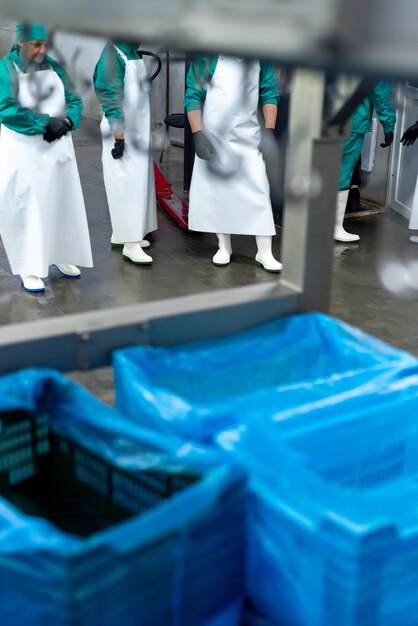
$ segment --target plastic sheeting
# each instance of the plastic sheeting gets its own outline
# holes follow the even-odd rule
[[[321,314],[308,314],[283,319],[231,337],[170,348],[133,348],[117,352],[114,359],[117,405],[135,422],[178,434],[188,441],[214,443],[228,452],[249,474],[251,489],[248,540],[247,591],[255,613],[245,615],[247,624],[292,626],[415,626],[418,609],[418,531],[418,359]]]
[[[131,472],[148,469],[164,472],[192,472],[201,475],[200,480],[163,502],[141,514],[85,538],[64,532],[44,519],[25,514],[0,496],[0,619],[2,626],[14,626],[18,624],[66,626],[109,626],[118,623],[128,626],[163,624],[169,626],[237,626],[240,620],[244,569],[244,543],[246,487],[241,472],[220,464],[218,455],[193,444],[185,444],[177,439],[150,432],[124,420],[112,409],[102,404],[77,385],[58,374],[47,370],[27,370],[0,379],[0,412],[21,408],[35,416],[46,416],[49,430],[89,449],[115,466]]]
[[[323,314],[311,313],[283,318],[247,331],[216,340],[186,344],[172,348],[137,347],[116,351],[113,357],[117,408],[138,424],[207,444],[211,443],[217,433],[240,420],[250,406],[262,403],[264,395],[273,390],[284,392],[275,395],[277,410],[294,406],[313,393],[330,395],[336,390],[352,389],[384,374],[388,367],[414,365],[417,361],[406,353],[395,349],[356,329]]]
[[[219,435],[219,441],[247,470],[252,478],[253,501],[250,508],[248,588],[252,603],[263,614],[282,626],[379,626],[416,625],[418,609],[418,465],[418,369],[388,374],[384,385],[371,385],[358,394],[344,393],[312,402],[307,401],[295,410],[282,413],[266,402],[259,410],[250,411],[245,425]],[[261,570],[263,577],[254,576]]]
[[[260,616],[251,610],[247,610],[243,617],[242,626],[279,626],[276,621],[275,623]]]

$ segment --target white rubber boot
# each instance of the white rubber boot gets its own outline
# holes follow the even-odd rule
[[[256,236],[257,250],[257,254],[255,258],[256,264],[264,269],[269,272],[280,272],[284,266],[275,259],[272,253],[272,236]]]
[[[111,245],[112,249],[122,248],[126,244],[122,243],[119,243],[114,240],[114,237],[112,233],[111,240]],[[151,245],[149,241],[147,240],[143,240],[139,242],[141,247],[143,248],[147,248]]]
[[[63,276],[67,278],[79,278],[81,273],[79,269],[79,268],[74,265],[70,264],[55,264],[56,267]]]
[[[334,240],[341,242],[354,242],[359,240],[360,238],[358,235],[349,233],[344,229],[343,224],[347,202],[349,190],[339,191],[337,195],[336,219],[335,223],[334,234]]]
[[[215,265],[220,266],[224,266],[230,263],[230,258],[232,253],[231,240],[231,234],[217,234],[219,248],[217,252],[214,256],[212,260]]]
[[[412,244],[417,245],[418,243],[418,236],[414,235],[409,237],[409,242]]]
[[[125,243],[122,252],[123,258],[128,261],[138,265],[148,265],[152,264],[153,260],[151,257],[144,252],[139,242],[134,243]]]
[[[21,275],[22,285],[25,290],[32,293],[39,293],[45,291],[45,286],[41,278],[34,275]]]

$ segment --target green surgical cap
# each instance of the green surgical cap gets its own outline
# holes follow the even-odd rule
[[[38,23],[27,24],[19,23],[17,26],[17,37],[18,41],[43,41],[48,39],[48,32],[46,27],[44,24]]]

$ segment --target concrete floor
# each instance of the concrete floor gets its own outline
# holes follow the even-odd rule
[[[158,210],[159,229],[150,237],[152,245],[149,253],[155,258],[152,267],[139,267],[123,261],[121,251],[110,248],[111,227],[102,176],[101,155],[101,142],[97,127],[86,126],[74,135],[78,163],[86,204],[92,244],[94,268],[82,270],[81,280],[69,280],[61,277],[56,269],[51,268],[46,290],[43,295],[28,294],[22,290],[19,278],[10,274],[10,269],[4,249],[0,246],[0,324],[27,321],[65,314],[94,310],[207,291],[271,280],[271,275],[256,267],[254,259],[256,253],[255,238],[245,237],[234,237],[235,263],[221,270],[212,265],[211,259],[216,249],[216,236],[187,232],[179,228],[170,216],[162,210]],[[178,153],[182,154],[181,148],[172,148],[171,152],[177,154],[170,165],[170,151],[166,152],[164,168],[167,172],[170,180],[178,180],[182,166],[179,162]],[[277,241],[274,246],[278,255],[279,250]]]
[[[389,209],[383,215],[355,220],[347,220],[346,227],[350,232],[357,232],[360,236],[360,242],[356,244],[335,246],[333,285],[330,313],[335,316],[395,346],[408,351],[418,356],[418,292],[411,289],[405,298],[393,293],[400,281],[404,268],[409,268],[418,261],[418,246],[409,244],[410,232],[407,227],[408,221]],[[388,270],[388,264],[394,260],[399,266],[395,273],[395,280],[389,280],[390,290],[383,286],[382,281]],[[416,265],[414,283],[418,291],[418,274]]]
[[[78,312],[88,311],[188,294],[270,281],[273,276],[256,267],[254,260],[256,250],[254,237],[233,237],[234,262],[226,268],[216,268],[210,261],[216,249],[216,236],[183,231],[162,209],[158,211],[159,230],[150,237],[151,245],[150,253],[154,259],[153,267],[138,267],[123,261],[120,251],[112,251],[110,247],[111,228],[102,177],[101,160],[101,144],[97,124],[85,123],[75,135],[74,140],[87,209],[93,250],[94,268],[82,270],[81,280],[62,279],[52,267],[44,295],[32,295],[21,290],[19,279],[11,274],[4,248],[0,245],[0,324],[5,324],[40,319]],[[417,313],[418,295],[404,301],[383,287],[379,277],[381,263],[390,257],[413,262],[418,256],[418,248],[408,244],[407,221],[390,211],[380,216],[350,220],[346,227],[360,234],[361,241],[357,244],[335,246],[333,291],[330,313],[392,344],[418,355],[418,318]],[[109,369],[74,376],[108,402],[112,400],[112,378]],[[168,179],[180,190],[182,174],[182,152],[180,148],[170,147],[165,154],[163,169]],[[280,237],[276,236],[274,243],[274,254],[280,259]]]

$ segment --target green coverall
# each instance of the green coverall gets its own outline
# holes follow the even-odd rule
[[[374,108],[385,133],[393,132],[396,121],[396,112],[392,100],[393,90],[391,84],[383,81],[377,84],[370,95],[361,103],[353,114],[351,134],[345,141],[343,145],[342,162],[340,173],[340,178],[339,189],[344,190],[349,189],[352,176],[357,162],[361,154],[365,133],[369,132]]]
[[[115,48],[114,44],[108,43],[104,49],[95,68],[93,78],[94,88],[103,110],[105,116],[108,121],[110,126],[113,131],[122,130],[125,128],[123,107],[124,99],[124,85],[125,69],[126,65],[124,60]],[[141,53],[137,51],[140,44],[130,44],[118,41],[115,45],[125,54],[128,60],[134,60],[141,59]]]
[[[184,101],[184,105],[187,112],[201,108],[206,96],[206,86],[213,76],[216,69],[218,58],[216,55],[209,57],[200,57],[191,65],[187,76],[186,87],[186,92]],[[272,64],[260,61],[260,72],[259,93],[261,105],[272,104],[278,105],[279,95],[277,89]]]

